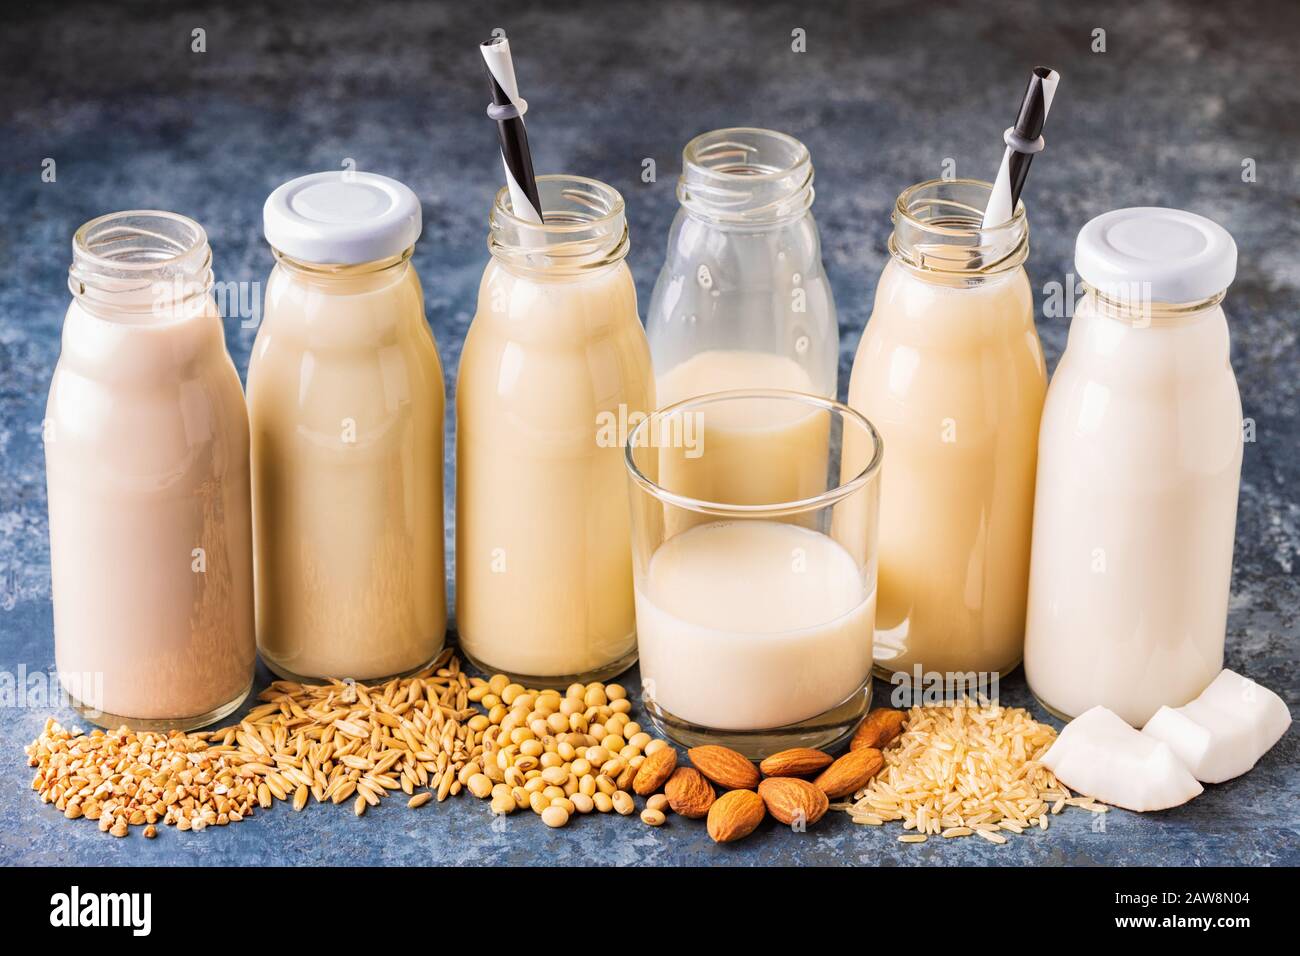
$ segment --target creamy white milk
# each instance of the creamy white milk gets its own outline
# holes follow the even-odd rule
[[[1242,445],[1242,408],[1229,357],[1228,325],[1218,303],[1174,317],[1155,314],[1148,321],[1099,306],[1095,295],[1086,296],[1072,320],[1068,345],[1052,380],[1042,422],[1025,658],[1026,675],[1033,691],[1050,709],[1072,718],[1099,704],[1139,727],[1163,705],[1178,707],[1198,696],[1222,668]]]
[[[716,730],[748,730],[776,728],[815,716],[837,706],[857,690],[871,669],[875,601],[854,558],[827,535],[785,522],[754,520],[715,522],[694,527],[665,541],[651,557],[636,594],[640,654],[647,695],[674,717]]]

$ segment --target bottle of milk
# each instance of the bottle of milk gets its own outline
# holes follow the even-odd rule
[[[1068,719],[1100,704],[1140,727],[1163,705],[1181,706],[1197,696],[1221,670],[1242,452],[1242,408],[1229,357],[1229,333],[1221,302],[1236,273],[1236,247],[1228,232],[1210,220],[1179,210],[1145,207],[1115,210],[1091,220],[1077,237],[1076,270],[1085,290],[1072,319],[1067,347],[1051,382],[1041,426],[1025,654],[1026,679],[1043,706]]]
[[[77,711],[101,726],[186,730],[212,723],[238,708],[250,691],[255,661],[248,418],[237,372],[227,351],[213,291],[212,251],[199,223],[171,212],[147,210],[110,213],[81,226],[74,237],[69,283],[73,296],[63,327],[62,348],[51,383],[44,425],[55,646],[59,679]]]
[[[629,246],[624,202],[617,190],[591,179],[562,175],[537,178],[545,223],[515,217],[508,189],[498,192],[489,223],[491,259],[484,272],[476,311],[462,350],[456,393],[457,423],[456,618],[462,652],[483,670],[502,672],[529,686],[563,686],[574,681],[605,680],[627,668],[636,659],[629,507],[622,457],[627,430],[655,404],[649,350],[637,310],[635,287],[625,259]]]
[[[263,661],[279,676],[292,680],[347,678],[375,682],[422,669],[443,649],[446,626],[443,512],[444,380],[437,347],[425,318],[422,289],[410,257],[421,230],[421,206],[413,190],[399,182],[373,173],[333,171],[302,176],[278,187],[264,205],[264,228],[277,260],[267,285],[265,314],[252,351],[247,378],[251,432],[258,638]]]
[[[835,304],[822,266],[819,233],[810,210],[814,198],[812,162],[807,147],[789,135],[764,129],[720,129],[697,136],[685,147],[678,195],[681,205],[669,234],[667,256],[653,291],[646,322],[661,406],[710,392],[744,388],[777,388],[835,398],[839,343]]]
[[[1005,674],[1021,660],[1029,560],[1037,438],[1046,385],[1045,363],[1034,323],[1033,297],[1023,264],[1028,256],[1028,224],[1023,203],[1004,224],[984,228],[981,220],[992,190],[989,184],[971,180],[935,180],[915,185],[901,193],[894,208],[889,260],[877,285],[874,305],[853,366],[848,402],[878,427],[890,458],[883,472],[875,656],[877,668],[888,673]]]

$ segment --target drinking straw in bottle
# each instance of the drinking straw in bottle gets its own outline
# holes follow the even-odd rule
[[[504,37],[495,37],[479,45],[489,76],[493,102],[487,108],[487,115],[497,122],[503,163],[514,214],[524,220],[541,224],[543,220],[526,128],[523,119],[528,107],[526,101],[519,96],[508,40]]]
[[[1034,68],[1023,98],[1015,124],[1007,129],[1004,134],[1006,149],[983,217],[982,226],[988,228],[1007,222],[1012,217],[1034,155],[1042,151],[1045,145],[1042,132],[1060,77],[1056,71],[1040,65]]]

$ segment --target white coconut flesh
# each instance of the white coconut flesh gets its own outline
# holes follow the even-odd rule
[[[1277,694],[1226,668],[1195,700],[1179,708],[1162,707],[1142,729],[1143,734],[1168,745],[1199,781],[1217,783],[1237,777],[1252,769],[1261,757],[1277,743],[1292,722],[1288,707]]]
[[[1076,717],[1064,729],[1041,760],[1063,784],[1078,792],[1108,804],[1139,812],[1168,809],[1186,803],[1204,790],[1168,745],[1135,729],[1109,709],[1097,706]]]

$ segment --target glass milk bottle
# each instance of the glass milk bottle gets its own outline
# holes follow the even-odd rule
[[[166,211],[109,213],[82,226],[74,236],[69,285],[74,296],[63,325],[62,349],[49,390],[45,435],[56,662],[61,682],[77,709],[100,726],[187,730],[213,722],[237,708],[249,692],[255,660],[247,415],[237,373],[225,348],[222,325],[212,294],[211,252],[203,229],[190,219]]]
[[[889,260],[878,283],[873,312],[865,328],[852,372],[848,402],[878,426],[890,459],[883,473],[875,659],[882,672],[1006,674],[1022,657],[1038,430],[1046,385],[1044,358],[1034,323],[1033,297],[1023,265],[1028,253],[1028,224],[1022,204],[1006,224],[982,229],[980,221],[992,187],[973,180],[935,181],[914,185],[900,195],[894,208]]]
[[[626,262],[628,235],[621,195],[603,183],[573,175],[538,177],[544,225],[515,217],[506,189],[497,194],[489,220],[490,259],[482,278],[477,309],[463,348],[457,386],[457,625],[462,651],[483,670],[503,672],[530,686],[562,686],[574,680],[603,680],[629,667],[636,655],[628,500],[621,451],[630,422],[654,407],[649,349],[638,315],[634,285]]]
[[[1026,677],[1039,702],[1066,720],[1100,704],[1138,727],[1163,705],[1181,706],[1200,694],[1222,668],[1242,452],[1242,408],[1229,358],[1229,329],[1220,303],[1235,275],[1237,249],[1227,231],[1201,216],[1167,208],[1129,208],[1106,213],[1088,223],[1077,238],[1076,270],[1085,291],[1071,321],[1068,343],[1048,391],[1041,432],[1025,656]]]
[[[819,233],[811,212],[814,174],[809,152],[801,142],[783,133],[760,129],[720,129],[698,136],[686,146],[678,192],[681,206],[669,234],[667,257],[653,291],[646,324],[653,357],[660,406],[710,392],[743,388],[779,388],[834,398],[837,386],[838,332],[835,305],[822,264]]]
[[[375,174],[328,172],[298,178],[276,189],[264,205],[264,227],[277,261],[267,285],[264,314],[248,368],[256,551],[258,636],[262,656],[275,673],[293,679],[353,678],[373,682],[421,669],[439,653],[445,641],[446,611],[443,517],[444,381],[436,344],[425,319],[422,290],[410,257],[421,229],[421,208],[415,193],[399,182]]]

